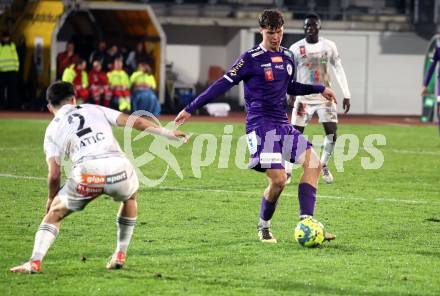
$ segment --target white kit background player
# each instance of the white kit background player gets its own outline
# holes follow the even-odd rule
[[[296,80],[301,83],[310,84],[322,84],[327,87],[331,87],[330,82],[330,65],[331,65],[344,97],[343,102],[343,109],[346,114],[350,108],[350,93],[346,77],[335,43],[318,35],[321,27],[321,22],[320,17],[316,14],[310,14],[306,16],[304,26],[305,38],[293,44],[290,49],[294,55],[294,59],[296,67]],[[319,120],[323,125],[326,134],[321,160],[323,168],[322,173],[324,181],[329,184],[333,182],[333,177],[327,165],[334,148],[336,140],[337,124],[337,110],[336,103],[328,101],[320,94],[312,94],[312,95],[289,97],[289,104],[293,107],[292,116],[292,123],[296,129],[303,133],[305,127],[310,121],[314,114],[317,113]],[[289,179],[292,172],[292,164],[286,164],[286,172]]]
[[[136,197],[139,185],[135,170],[130,161],[126,158],[112,132],[112,126],[126,126],[129,116],[118,111],[95,105],[85,104],[77,106],[72,84],[58,81],[52,84],[47,91],[48,108],[55,117],[47,127],[44,142],[44,147],[48,169],[48,198],[46,208],[46,214],[36,234],[33,251],[29,261],[9,271],[21,273],[36,273],[40,271],[40,265],[49,248],[57,237],[61,221],[72,212],[80,211],[91,201],[102,194],[107,194],[117,201],[122,202],[117,217],[117,246],[113,255],[107,264],[108,269],[120,268],[124,265],[127,249],[131,239],[137,216],[137,206]],[[183,138],[187,140],[186,134],[179,131],[170,131],[160,127],[141,117],[137,117],[132,128],[165,136],[172,139]],[[71,176],[66,181],[65,185],[60,188],[61,174],[60,160],[67,156],[72,162]]]

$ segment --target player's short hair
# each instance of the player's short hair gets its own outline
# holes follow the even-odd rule
[[[312,18],[316,19],[320,21],[321,20],[320,16],[316,13],[310,13],[306,15],[305,19],[309,19]]]
[[[73,86],[71,83],[62,81],[56,81],[49,86],[46,92],[46,99],[51,105],[56,106],[60,106],[61,102],[71,97],[75,96],[75,94]]]
[[[281,28],[284,24],[284,20],[283,16],[281,12],[277,10],[265,10],[260,14],[259,19],[259,24],[261,28],[266,29],[276,29]]]

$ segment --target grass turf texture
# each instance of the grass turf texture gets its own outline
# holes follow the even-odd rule
[[[339,134],[351,133],[357,135],[362,145],[365,135],[378,133],[386,135],[387,146],[378,146],[386,160],[380,170],[363,170],[360,157],[369,155],[363,150],[352,160],[344,163],[344,172],[336,172],[331,162],[336,183],[329,185],[320,182],[315,217],[338,236],[337,240],[316,249],[305,249],[294,242],[293,233],[297,220],[298,206],[296,188],[299,172],[295,171],[293,181],[282,194],[273,222],[273,232],[280,242],[276,245],[261,244],[257,238],[256,229],[261,195],[266,183],[264,174],[238,169],[234,164],[236,141],[244,132],[244,125],[234,125],[232,151],[228,169],[218,169],[218,149],[213,165],[201,169],[202,179],[195,178],[190,166],[191,152],[194,139],[200,133],[216,134],[219,145],[225,124],[188,122],[183,129],[195,133],[189,144],[173,151],[180,164],[185,179],[181,180],[171,170],[165,182],[155,188],[141,187],[138,201],[139,207],[138,223],[129,250],[126,267],[122,270],[109,272],[105,268],[105,262],[115,249],[115,215],[119,204],[103,198],[94,201],[82,212],[73,214],[63,222],[60,233],[42,265],[42,274],[28,276],[9,273],[7,269],[26,260],[32,251],[34,236],[43,214],[47,193],[45,178],[47,173],[42,148],[44,131],[48,121],[24,120],[0,120],[0,211],[0,295],[102,295],[109,294],[226,295],[267,294],[288,295],[439,295],[440,245],[440,208],[438,175],[440,143],[435,127],[363,126],[340,125]],[[148,177],[160,177],[165,167],[161,161],[155,160],[141,168]],[[148,137],[133,143],[135,153],[139,155],[148,150]],[[307,134],[322,134],[322,126],[314,125],[306,129]],[[25,179],[12,176],[35,176],[43,179]],[[123,132],[119,130],[115,133],[122,144]]]

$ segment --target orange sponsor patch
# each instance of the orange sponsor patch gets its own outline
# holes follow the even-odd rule
[[[274,80],[273,73],[271,68],[264,68],[265,80],[268,81],[272,81]]]
[[[82,183],[87,184],[94,184],[101,185],[106,183],[106,177],[104,176],[89,174],[84,174],[80,177],[82,177]]]
[[[277,56],[275,57],[271,57],[271,61],[274,63],[281,63],[283,62],[283,58],[281,56]]]

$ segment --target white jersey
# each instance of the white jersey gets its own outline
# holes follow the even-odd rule
[[[46,130],[44,142],[44,149],[47,159],[54,156],[59,164],[61,159],[67,157],[74,163],[78,162],[85,157],[97,157],[109,155],[124,155],[112,132],[112,127],[117,125],[116,120],[121,112],[97,105],[85,104],[77,106],[68,104],[61,107],[58,111],[55,117],[50,123]]]
[[[321,84],[331,88],[330,73],[330,64],[331,64],[339,84],[342,90],[344,98],[350,98],[351,96],[346,77],[335,43],[322,37],[319,37],[318,42],[312,44],[303,39],[293,44],[290,49],[294,55],[295,66],[296,70],[296,80],[301,83],[308,84]],[[311,94],[313,95],[297,96],[297,100],[302,103],[317,104],[326,102],[326,99],[320,94]]]

